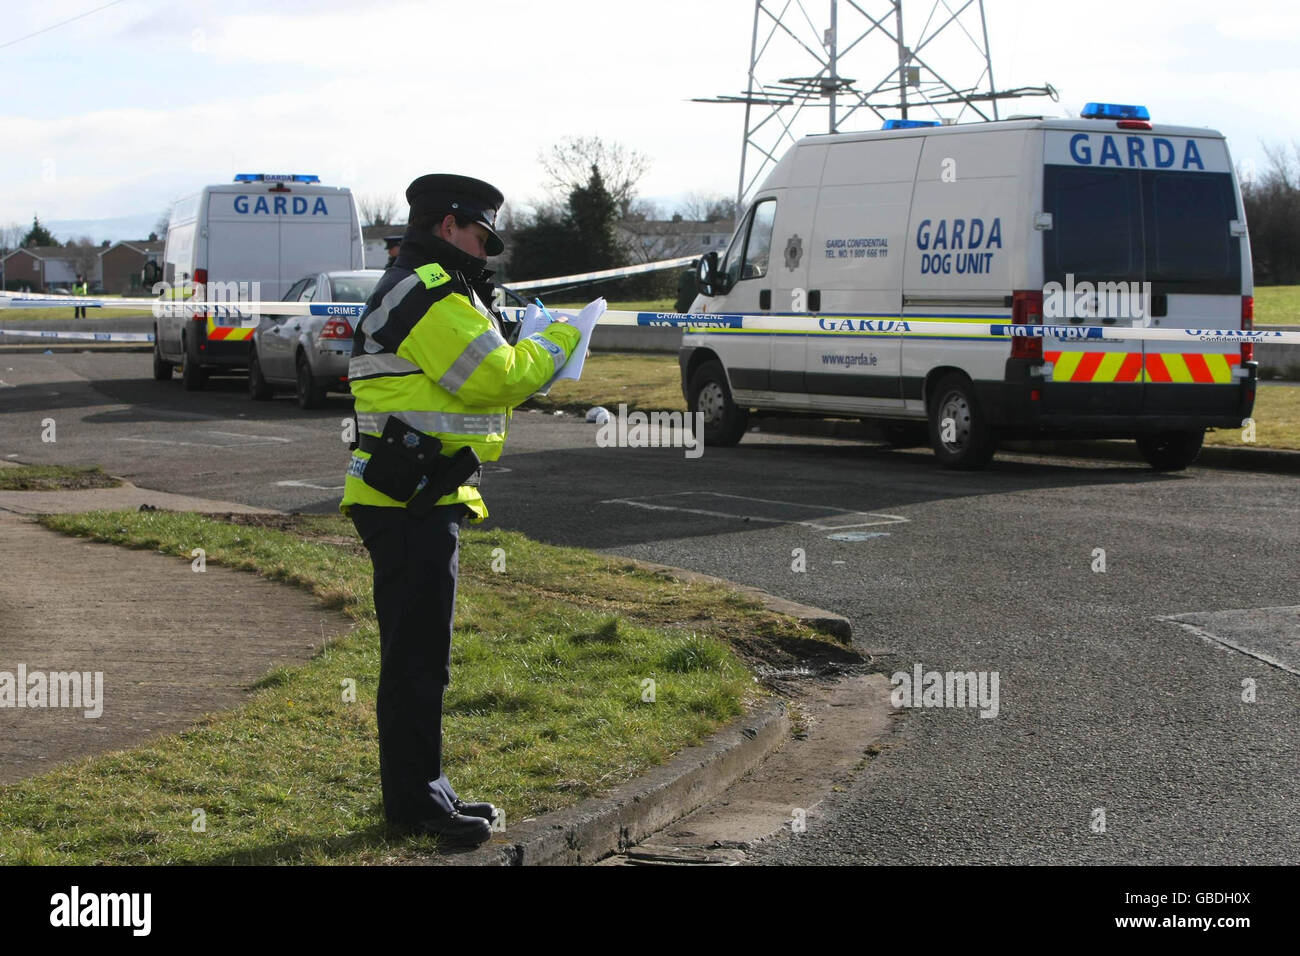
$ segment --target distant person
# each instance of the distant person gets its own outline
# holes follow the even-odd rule
[[[403,237],[402,235],[384,237],[384,241],[387,250],[388,258],[384,269],[390,268],[395,264]]]
[[[697,293],[696,271],[698,260],[692,262],[690,267],[679,274],[677,286],[677,296],[674,306],[674,313],[687,313]]]
[[[88,295],[88,285],[83,274],[77,273],[72,289],[73,295],[84,297]],[[74,306],[74,319],[86,317],[86,306]]]

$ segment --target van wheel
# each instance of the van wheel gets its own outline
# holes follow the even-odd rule
[[[1197,458],[1201,450],[1205,432],[1204,428],[1186,431],[1170,431],[1138,436],[1136,440],[1141,454],[1154,469],[1161,471],[1183,470]]]
[[[191,359],[188,348],[188,343],[183,341],[182,346],[182,352],[183,356],[181,374],[183,388],[187,391],[198,391],[204,387],[207,377],[207,372]]]
[[[301,409],[313,409],[321,407],[325,399],[325,393],[316,382],[306,357],[300,352],[297,358],[296,366],[297,372],[297,403]]]
[[[984,468],[992,458],[996,450],[996,438],[989,426],[987,418],[976,396],[971,382],[964,375],[950,374],[940,380],[931,395],[929,432],[931,445],[943,468],[970,470]]]
[[[250,398],[254,400],[267,400],[273,398],[273,390],[271,386],[265,379],[260,368],[260,363],[255,349],[250,349],[248,376]]]
[[[689,385],[689,408],[691,412],[703,413],[704,439],[706,444],[721,446],[732,446],[738,443],[745,431],[748,420],[748,409],[736,406],[732,398],[723,367],[719,361],[707,361],[700,365],[692,375]]]
[[[155,339],[153,353],[153,379],[157,381],[169,381],[173,375],[173,364],[163,359],[161,354],[157,328],[153,331]]]

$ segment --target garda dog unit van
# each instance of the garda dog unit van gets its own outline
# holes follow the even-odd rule
[[[279,300],[297,280],[310,273],[360,269],[363,265],[363,238],[355,201],[349,188],[321,185],[317,176],[298,174],[239,174],[232,183],[209,186],[174,203],[165,240],[163,299],[182,300],[198,296],[210,299]],[[185,314],[167,311],[161,302],[155,324],[154,378],[168,380],[175,365],[181,365],[183,386],[190,391],[201,388],[211,370],[246,370],[256,319],[221,310]]]
[[[882,131],[806,137],[790,148],[757,192],[721,261],[714,252],[701,260],[695,312],[801,316],[799,331],[750,330],[722,318],[686,330],[680,355],[683,389],[692,410],[705,413],[705,442],[730,445],[742,438],[750,413],[799,413],[874,420],[895,445],[929,443],[944,466],[975,469],[989,462],[1001,438],[1074,437],[1135,438],[1144,457],[1157,469],[1179,469],[1195,459],[1207,427],[1240,427],[1253,407],[1256,378],[1253,346],[1205,340],[1099,339],[1099,328],[1232,329],[1253,327],[1251,263],[1240,192],[1223,135],[1208,129],[1152,124],[1144,107],[1093,103],[1076,119],[1033,118],[954,126],[891,120]],[[953,334],[910,334],[908,321],[1061,326],[1061,336],[995,337],[953,327]]]

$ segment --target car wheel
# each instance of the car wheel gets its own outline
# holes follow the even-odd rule
[[[187,391],[197,391],[202,389],[206,383],[207,375],[206,370],[193,361],[189,353],[187,341],[182,341],[182,352],[183,356],[181,374],[183,388]]]
[[[1201,450],[1205,432],[1203,428],[1185,431],[1171,431],[1139,436],[1137,442],[1139,450],[1148,463],[1155,469],[1161,471],[1169,471],[1182,470],[1195,461]]]
[[[248,376],[249,392],[250,398],[254,400],[267,400],[273,398],[273,389],[263,376],[257,354],[256,348],[250,349]]]
[[[300,408],[305,409],[312,409],[319,408],[324,402],[325,396],[324,392],[316,382],[306,356],[300,352],[297,358],[296,366],[297,372],[297,401]]]
[[[996,452],[996,440],[970,381],[964,375],[950,374],[941,379],[931,394],[930,411],[930,443],[941,464],[946,468],[972,470],[985,467]]]
[[[739,407],[734,403],[722,364],[714,359],[700,365],[691,377],[689,385],[689,408],[692,413],[703,413],[703,426],[705,444],[720,446],[732,446],[739,442],[745,431],[748,421],[748,409]]]
[[[153,368],[153,378],[157,381],[169,381],[173,375],[173,364],[169,361],[164,360],[161,354],[158,333],[156,327],[154,331]]]

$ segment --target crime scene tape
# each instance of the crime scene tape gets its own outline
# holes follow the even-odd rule
[[[88,332],[3,329],[0,329],[0,336],[19,338],[35,338],[43,340],[101,342],[154,342],[154,335],[150,332]]]
[[[513,291],[532,291],[560,285],[572,285],[633,276],[688,265],[698,260],[699,256],[688,256],[674,259],[657,261],[636,266],[624,267],[546,279],[504,283],[504,287]]]
[[[1033,337],[1061,341],[1163,341],[1269,345],[1300,344],[1300,330],[1203,329],[1069,325],[1024,325],[959,316],[946,317],[928,316],[915,318],[842,314],[754,314],[606,311],[599,321],[605,326],[680,327],[687,333],[828,335],[845,336],[920,336],[975,339]],[[244,325],[256,325],[263,316],[283,315],[359,317],[365,305],[361,303],[185,301],[150,299],[101,299],[60,297],[59,307],[96,304],[107,309],[151,310],[154,315],[189,315],[212,312]],[[47,303],[51,300],[0,296],[0,309],[32,307],[29,302]],[[501,312],[518,322],[525,310],[512,307]]]

